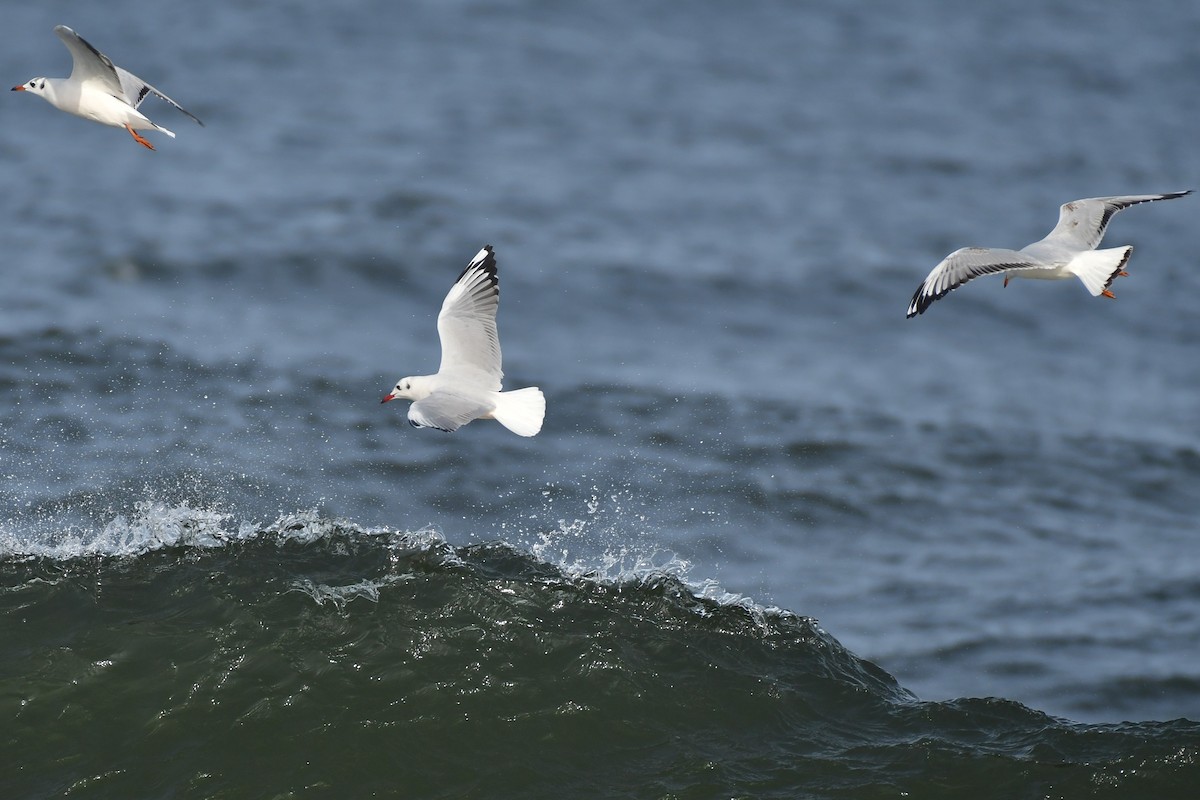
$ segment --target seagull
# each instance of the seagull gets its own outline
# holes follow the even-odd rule
[[[1058,223],[1046,238],[1018,250],[970,247],[960,249],[949,255],[929,273],[914,295],[907,310],[908,319],[921,314],[935,301],[959,286],[979,276],[1003,272],[1005,287],[1013,277],[1049,280],[1061,280],[1077,276],[1093,296],[1116,297],[1108,288],[1116,277],[1128,275],[1123,269],[1132,251],[1132,246],[1096,250],[1113,215],[1117,212],[1136,204],[1182,197],[1192,192],[1188,190],[1163,194],[1102,197],[1075,200],[1061,205]]]
[[[201,121],[169,97],[133,74],[113,64],[111,60],[68,27],[60,25],[53,30],[65,44],[72,55],[73,67],[70,77],[65,79],[37,77],[24,84],[13,87],[12,91],[26,91],[41,96],[60,110],[113,127],[124,127],[139,144],[151,150],[155,147],[136,131],[153,129],[175,138],[175,133],[154,123],[137,109],[148,94],[157,96],[203,126]]]
[[[438,317],[437,324],[442,350],[441,362],[437,374],[402,378],[382,400],[407,399],[414,401],[408,410],[408,421],[415,427],[428,427],[451,432],[476,419],[494,419],[516,434],[527,437],[535,436],[542,427],[545,411],[545,398],[537,386],[502,393],[501,352],[495,320],[499,297],[497,267],[493,250],[489,244],[477,253],[448,292]]]

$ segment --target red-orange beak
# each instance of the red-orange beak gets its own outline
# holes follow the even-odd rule
[[[382,398],[381,403],[385,403],[396,398],[394,393],[389,393]]]
[[[20,85],[12,87],[12,91],[25,91],[26,89],[24,85]]]

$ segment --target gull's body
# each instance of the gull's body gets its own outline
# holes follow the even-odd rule
[[[982,275],[1004,273],[1006,282],[1015,277],[1046,280],[1062,280],[1077,276],[1093,296],[1115,297],[1109,288],[1115,278],[1125,274],[1124,267],[1132,251],[1132,246],[1096,250],[1113,215],[1123,209],[1136,204],[1180,197],[1190,194],[1190,190],[1164,194],[1102,197],[1077,200],[1061,205],[1058,224],[1046,237],[1019,250],[970,247],[958,250],[948,256],[931,271],[913,296],[907,312],[909,318],[925,312],[930,304],[964,283]]]
[[[13,91],[25,91],[41,96],[58,109],[106,125],[125,128],[139,144],[152,150],[153,146],[136,131],[155,130],[174,138],[173,132],[153,122],[138,110],[140,105],[148,94],[154,94],[203,126],[201,121],[170,98],[133,74],[114,65],[112,61],[68,27],[59,25],[54,30],[72,54],[73,68],[70,77],[63,79],[38,77],[18,86],[13,87]]]
[[[414,401],[408,411],[409,422],[415,427],[430,427],[450,432],[476,419],[495,419],[519,436],[534,436],[541,430],[545,409],[544,396],[536,386],[502,393],[501,353],[495,321],[499,295],[497,268],[492,247],[486,245],[466,267],[445,298],[437,322],[442,351],[441,362],[437,374],[402,378],[382,400],[407,399]]]

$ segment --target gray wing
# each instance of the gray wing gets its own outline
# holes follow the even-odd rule
[[[907,311],[908,319],[921,314],[936,300],[944,296],[954,289],[979,276],[1019,270],[1054,269],[1053,265],[1044,264],[1023,253],[1013,250],[969,247],[960,249],[949,255],[932,270],[914,294]]]
[[[436,391],[411,405],[408,412],[408,421],[415,427],[430,427],[451,433],[466,424],[492,411],[493,407],[479,399],[440,391]]]
[[[202,121],[171,98],[136,76],[120,67],[114,67],[125,97],[134,108],[138,107],[148,94],[152,94],[166,102],[202,126],[205,125]]]
[[[1044,241],[1050,241],[1076,251],[1096,249],[1102,239],[1107,226],[1113,215],[1119,211],[1136,204],[1180,197],[1190,194],[1191,190],[1162,194],[1102,197],[1076,200],[1062,204],[1058,223]]]
[[[148,94],[153,94],[171,105],[203,126],[202,121],[186,110],[175,101],[141,79],[121,67],[115,66],[111,60],[70,28],[60,25],[53,30],[66,45],[73,58],[73,67],[70,80],[98,83],[107,93],[124,100],[137,109]]]
[[[54,28],[54,32],[64,42],[71,54],[73,61],[73,68],[69,79],[80,83],[88,82],[100,84],[106,92],[116,97],[128,99],[119,77],[117,69],[111,60],[68,27],[60,25]]]
[[[495,318],[499,295],[497,269],[492,246],[485,246],[470,262],[445,298],[437,322],[442,351],[439,375],[452,376],[491,391],[500,391],[503,374],[501,367],[501,352]]]

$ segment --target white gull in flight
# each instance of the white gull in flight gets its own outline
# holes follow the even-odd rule
[[[137,109],[148,94],[157,96],[203,126],[200,120],[163,93],[128,71],[114,65],[112,61],[68,27],[60,25],[53,30],[66,45],[72,56],[73,68],[68,79],[38,77],[14,87],[12,91],[25,91],[41,96],[60,110],[113,127],[124,127],[139,144],[151,150],[155,149],[151,143],[139,134],[138,130],[156,130],[174,138],[175,133],[152,122]]]
[[[407,399],[414,401],[408,410],[408,420],[414,427],[429,427],[451,432],[476,419],[494,419],[516,434],[528,437],[536,435],[542,427],[545,411],[545,398],[537,386],[502,393],[501,353],[496,323],[499,294],[497,268],[492,246],[486,246],[476,254],[447,294],[438,317],[437,324],[442,350],[441,362],[437,374],[402,378],[382,400]]]
[[[971,247],[959,249],[948,256],[930,272],[914,295],[907,310],[908,319],[921,314],[935,301],[959,286],[979,276],[1003,272],[1005,276],[1004,285],[1013,277],[1050,280],[1062,280],[1077,276],[1093,296],[1116,297],[1108,288],[1116,277],[1126,275],[1124,267],[1132,251],[1132,246],[1096,250],[1112,216],[1119,211],[1136,204],[1185,196],[1192,191],[1188,190],[1164,194],[1101,197],[1075,200],[1061,206],[1058,224],[1046,237],[1019,250]]]

